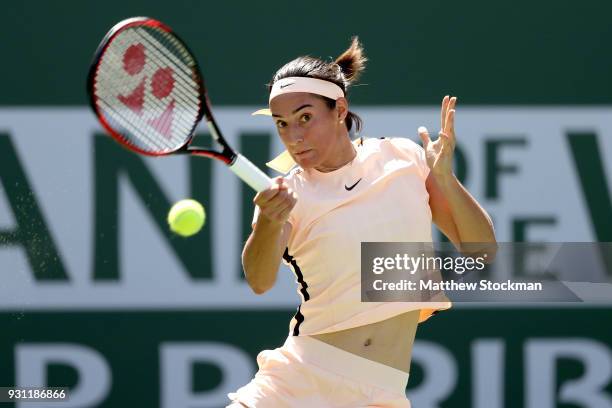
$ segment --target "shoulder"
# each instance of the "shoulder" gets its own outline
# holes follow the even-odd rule
[[[389,138],[384,138],[385,141],[395,147],[404,151],[413,153],[417,154],[424,150],[419,144],[412,140],[408,138],[402,137],[391,137]]]
[[[371,150],[379,152],[386,160],[399,159],[414,163],[418,169],[421,176],[425,181],[429,173],[429,170],[424,149],[417,143],[409,138],[401,137],[381,137],[383,138],[369,139],[365,141],[364,146],[368,145]]]
[[[378,138],[364,138],[363,145],[364,147],[377,150],[394,151],[405,154],[420,156],[424,151],[422,147],[419,144],[408,138],[402,137],[380,137]]]

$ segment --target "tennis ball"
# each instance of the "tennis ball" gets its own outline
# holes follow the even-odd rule
[[[167,220],[171,230],[177,234],[184,237],[188,237],[193,235],[200,231],[204,224],[206,219],[206,214],[203,206],[199,202],[192,199],[185,199],[177,202],[173,205],[168,214]]]

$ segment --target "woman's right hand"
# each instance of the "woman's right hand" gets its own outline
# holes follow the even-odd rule
[[[275,177],[273,186],[261,192],[257,193],[253,201],[260,209],[259,217],[264,217],[269,221],[275,224],[284,225],[288,219],[290,213],[297,201],[297,194],[291,190],[283,177]]]

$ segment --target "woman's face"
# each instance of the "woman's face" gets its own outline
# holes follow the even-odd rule
[[[346,104],[344,98],[338,99],[336,108],[330,109],[323,99],[313,94],[297,92],[279,95],[270,102],[270,109],[277,129],[283,143],[297,164],[304,169],[323,167],[334,162],[334,157],[337,152],[337,144],[339,133],[346,133],[346,128],[344,124],[339,122],[346,116]]]

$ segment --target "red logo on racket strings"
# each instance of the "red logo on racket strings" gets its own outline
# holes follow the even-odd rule
[[[131,45],[124,53],[123,58],[123,67],[126,72],[130,75],[135,75],[141,72],[144,67],[146,60],[145,49],[142,44]]]
[[[169,67],[157,69],[151,78],[151,94],[156,98],[160,100],[170,95],[174,87],[175,80],[173,76],[173,70]],[[145,66],[146,60],[145,48],[143,44],[134,44],[127,48],[123,56],[123,69],[128,75],[133,76],[142,73]],[[142,115],[144,106],[145,93],[146,75],[144,75],[142,79],[132,92],[126,95],[118,95],[117,98],[127,107],[138,115]],[[162,114],[156,118],[150,119],[146,122],[163,135],[170,139],[175,102],[173,97]]]

